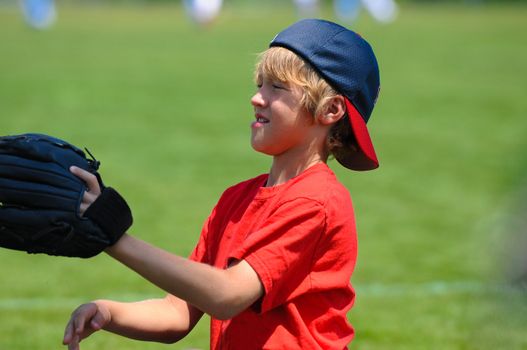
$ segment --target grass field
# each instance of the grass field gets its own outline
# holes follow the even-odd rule
[[[365,15],[353,26],[374,45],[381,65],[382,93],[369,125],[382,166],[372,173],[350,173],[330,163],[352,194],[358,219],[360,259],[353,280],[359,297],[349,316],[358,333],[351,349],[527,349],[527,282],[513,284],[509,282],[527,271],[525,259],[527,163],[527,44],[527,6],[405,5],[397,22],[387,26],[377,24]],[[179,254],[188,255],[197,239],[201,225],[224,188],[237,182],[268,170],[269,159],[252,151],[248,142],[251,107],[248,101],[253,91],[252,70],[256,53],[262,51],[275,33],[296,19],[291,7],[276,9],[227,6],[214,27],[199,31],[187,21],[177,5],[79,6],[60,5],[58,25],[43,33],[26,28],[15,8],[0,6],[0,134],[31,132],[48,133],[89,148],[102,162],[101,170],[106,182],[119,189],[133,207],[135,223],[130,233]],[[0,350],[39,350],[60,349],[63,329],[71,311],[79,303],[98,298],[129,300],[159,296],[164,294],[104,255],[88,260],[33,256],[1,249]],[[172,346],[135,342],[102,332],[83,343],[82,349],[179,349],[208,347],[208,319],[204,319],[186,340]]]

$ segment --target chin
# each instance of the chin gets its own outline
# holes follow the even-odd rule
[[[253,140],[251,140],[251,145],[253,149],[257,152],[271,156],[275,155],[273,153],[273,152],[264,146],[260,144],[259,144]]]

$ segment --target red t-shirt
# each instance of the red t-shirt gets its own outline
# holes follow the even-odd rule
[[[266,174],[235,185],[224,192],[205,224],[198,244],[192,254],[191,259],[225,269],[233,260],[246,260],[257,273],[265,289],[264,296],[255,304],[230,320],[211,319],[211,349],[247,350],[254,349],[345,349],[355,334],[345,315],[353,305],[355,294],[349,281],[356,262],[357,246],[354,214],[349,193],[326,164],[317,164],[285,183],[274,187],[264,187],[268,178]]]

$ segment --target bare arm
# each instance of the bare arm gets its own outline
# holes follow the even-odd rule
[[[220,269],[204,264],[192,261],[172,254],[126,234],[118,242],[106,250],[108,254],[167,292],[188,302],[204,312],[220,319],[230,318],[247,308],[263,295],[264,290],[257,274],[248,263],[242,260],[225,269]],[[80,208],[83,213],[89,205],[95,201],[100,193],[100,189],[97,180],[93,174],[78,168],[72,168],[72,172],[86,182],[88,190],[85,194]]]
[[[181,339],[189,333],[199,320],[203,313],[199,310],[189,305],[184,301],[169,294],[165,299],[153,299],[129,303],[124,303],[107,300],[99,300],[79,306],[72,314],[71,318],[66,327],[63,342],[71,350],[78,350],[80,341],[101,329],[134,339],[172,343]]]
[[[111,321],[105,328],[105,330],[134,339],[172,343],[181,339],[191,331],[202,316],[202,312],[179,298],[170,295],[163,299],[153,299],[130,303],[122,303],[111,301],[96,301],[96,303],[105,305],[111,312]]]
[[[195,262],[172,254],[126,234],[116,244],[106,250],[108,254],[164,290],[188,302],[204,312],[218,319],[227,319],[232,317],[244,310],[251,305],[263,295],[264,290],[257,274],[248,263],[243,260],[236,263],[224,270],[200,263]]]

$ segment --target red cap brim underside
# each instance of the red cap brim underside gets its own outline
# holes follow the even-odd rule
[[[365,122],[360,114],[349,100],[345,98],[347,111],[353,132],[358,144],[359,148],[357,151],[352,151],[344,157],[336,158],[343,166],[353,170],[371,170],[377,168],[379,164],[370,136]]]

